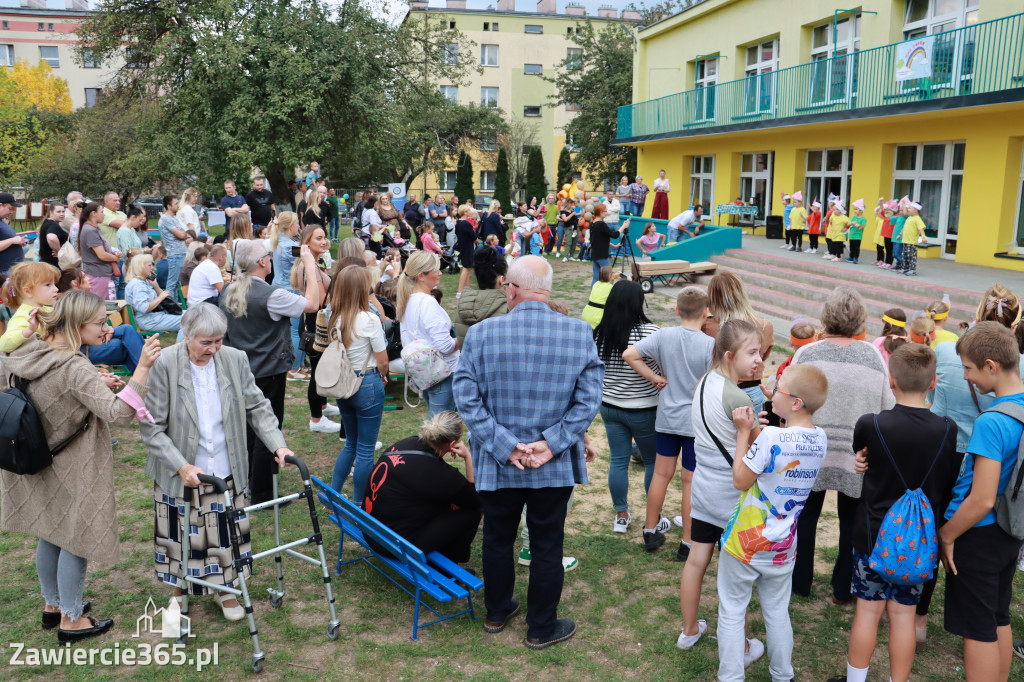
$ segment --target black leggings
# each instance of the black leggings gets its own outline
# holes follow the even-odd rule
[[[893,245],[891,237],[884,237],[884,262],[888,265],[892,265],[893,261]]]
[[[820,234],[808,234],[809,245],[811,249],[817,249],[819,244],[819,240]]]
[[[860,254],[861,240],[857,239],[858,240],[851,239],[849,243],[850,249],[850,258],[854,260],[858,260]]]
[[[882,262],[880,261],[884,261],[885,253],[884,246],[876,244],[876,260]]]
[[[792,243],[794,247],[798,249],[802,248],[804,230],[790,230],[790,235],[792,235]]]

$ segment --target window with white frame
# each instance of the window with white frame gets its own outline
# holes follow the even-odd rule
[[[450,85],[440,85],[440,94],[451,102],[457,104],[458,100],[458,87]]]
[[[570,133],[566,137],[565,147],[567,148],[570,153],[576,153],[580,151],[579,147],[575,141],[574,135]]]
[[[483,22],[483,31],[499,31],[499,26],[498,22]]]
[[[479,141],[479,147],[481,151],[497,151],[497,136],[492,133],[486,134],[481,134]]]
[[[851,201],[850,191],[852,178],[853,148],[833,148],[827,149],[807,150],[806,155],[805,178],[803,187],[804,203],[807,207],[816,199],[826,208],[829,196],[841,197],[848,207]]]
[[[498,106],[498,87],[481,87],[481,107],[489,107],[493,108]]]
[[[1024,246],[1024,153],[1022,153],[1022,161],[1020,175],[1018,183],[1018,194],[1016,223],[1016,239],[1018,246]]]
[[[757,220],[764,220],[765,216],[771,212],[772,190],[773,152],[758,152],[756,153],[744,153],[741,157],[739,195],[741,200],[747,203],[758,207]]]
[[[940,244],[942,257],[954,258],[957,246],[965,150],[965,142],[941,142],[935,143],[896,145],[893,178],[893,196],[897,198],[907,196],[921,204],[920,216],[926,225],[926,235],[931,243]]]
[[[0,66],[14,66],[14,45],[0,45]]]
[[[480,171],[480,178],[479,189],[482,191],[486,191],[493,192],[495,188],[495,183],[496,171]]]
[[[765,113],[773,110],[775,79],[774,73],[778,68],[778,59],[779,39],[774,39],[750,46],[746,49],[745,62],[745,113]]]
[[[715,156],[710,154],[705,156],[692,156],[691,161],[691,170],[690,177],[691,181],[690,200],[692,206],[703,205],[705,215],[710,215],[714,194],[714,174]]]
[[[814,27],[812,33],[811,60],[815,64],[811,85],[811,102],[818,104],[845,100],[856,93],[856,61],[860,46],[861,17],[857,15],[844,18],[837,23],[830,22]]]
[[[101,61],[95,57],[92,50],[83,50],[83,68],[101,68]]]
[[[494,67],[498,67],[498,45],[489,45],[485,44],[481,46],[481,66]]]
[[[582,48],[567,48],[566,65],[566,70],[577,70],[582,68],[583,54]]]
[[[524,64],[524,75],[542,75],[542,64]]]
[[[932,87],[943,85],[957,87],[959,94],[969,94],[973,62],[974,30],[969,28],[979,22],[979,0],[907,0],[905,12],[903,31],[905,40],[930,35],[936,35],[932,57]],[[917,88],[917,81],[905,81],[905,87]]]
[[[457,64],[458,58],[458,45],[455,43],[449,43],[441,46],[440,60],[443,65],[453,65]]]
[[[96,105],[101,95],[101,90],[98,88],[84,88],[85,100],[85,107],[92,107]]]
[[[539,25],[524,25],[524,33],[535,34],[543,34],[543,26]]]
[[[40,61],[44,61],[48,63],[51,68],[59,68],[60,63],[58,46],[39,46],[40,54]]]
[[[532,106],[526,105],[523,112],[524,117],[542,117],[542,110],[541,106]]]
[[[56,29],[54,23],[48,23],[47,26],[47,31],[52,32]]]
[[[2,22],[0,22],[0,27],[4,30],[8,30],[9,28],[9,21],[7,20],[2,20]]]
[[[718,81],[718,57],[699,60],[695,63],[695,87],[696,121],[713,120],[715,116],[714,108],[715,98],[715,91],[714,87]]]
[[[440,183],[439,191],[446,192],[455,191],[457,171],[453,170],[446,170],[441,172],[439,177]]]

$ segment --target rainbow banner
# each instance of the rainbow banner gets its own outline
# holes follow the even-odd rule
[[[899,82],[931,77],[934,46],[934,36],[924,36],[900,43],[895,46],[895,80]]]

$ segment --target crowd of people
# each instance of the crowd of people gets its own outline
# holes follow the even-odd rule
[[[680,538],[680,650],[692,650],[709,628],[700,601],[717,546],[719,679],[736,680],[767,651],[772,679],[794,679],[790,595],[812,593],[816,540],[827,491],[837,491],[839,544],[829,587],[834,605],[855,602],[845,680],[866,681],[881,616],[888,613],[891,680],[909,679],[916,644],[925,640],[938,563],[945,567],[944,628],[963,639],[967,679],[1007,680],[1012,653],[1009,607],[1021,543],[1011,519],[1024,512],[1006,500],[1024,429],[1024,330],[1020,296],[996,284],[984,294],[969,330],[948,330],[949,301],[937,301],[918,314],[887,309],[881,337],[866,342],[867,311],[857,291],[838,286],[822,305],[820,329],[798,318],[789,332],[794,354],[772,378],[764,375],[777,336],[771,322],[754,311],[738,276],[721,271],[705,287],[685,286],[674,304],[679,325],[660,328],[647,317],[641,285],[615,275],[608,260],[609,245],[643,209],[642,177],[592,201],[582,189],[518,203],[510,217],[496,201],[485,212],[439,196],[421,206],[413,194],[399,211],[386,193],[358,192],[350,205],[354,236],[341,239],[331,192],[315,168],[297,188],[294,210],[278,213],[261,177],[243,198],[232,181],[225,182],[226,233],[212,238],[196,212],[194,193],[164,197],[159,242],[151,241],[135,206],[122,213],[116,193],[92,203],[73,192],[40,229],[38,259],[7,264],[0,293],[11,314],[0,342],[5,387],[24,379],[50,443],[62,443],[63,454],[36,476],[0,472],[3,529],[35,534],[44,628],[56,627],[62,643],[107,632],[114,621],[93,616],[82,596],[87,564],[109,566],[119,555],[109,423],[138,421],[154,495],[155,576],[171,590],[169,610],[180,609],[182,561],[214,585],[233,586],[239,568],[226,558],[230,540],[201,472],[226,479],[240,507],[272,499],[272,475],[290,453],[282,432],[287,381],[308,381],[309,428],[344,440],[329,479],[338,492],[352,479],[352,500],[423,549],[467,562],[480,525],[487,633],[502,632],[523,608],[514,595],[516,562],[530,567],[524,644],[538,650],[573,637],[578,625],[558,614],[564,575],[580,563],[563,552],[566,515],[595,455],[588,432],[599,412],[608,445],[611,532],[628,535],[633,524],[628,468],[634,454],[644,466],[641,546],[650,553],[662,548],[674,523],[664,513],[669,485],[681,460]],[[427,417],[419,433],[389,446],[375,462],[387,379],[397,366],[424,399]],[[554,297],[550,254],[572,253],[580,233],[594,267],[594,285],[582,319],[573,319]],[[318,393],[318,369],[328,344],[343,346],[359,387],[333,404]],[[107,304],[121,289],[142,330],[175,332],[179,342],[164,348],[129,325],[109,326]],[[918,491],[924,530],[887,531],[908,490]],[[799,192],[790,198],[788,247],[800,249],[807,215]],[[745,619],[755,583],[768,635],[766,644],[745,634]],[[237,599],[191,582],[190,594],[211,594],[230,621],[245,617]],[[454,322],[440,302],[444,268],[460,274]],[[890,210],[907,210],[909,224],[920,207],[879,202],[884,267]],[[700,206],[675,219],[677,231],[697,233]],[[0,264],[23,252],[21,239],[0,239]],[[248,517],[237,518],[242,555],[252,550]],[[184,524],[199,529],[188,558],[180,552]],[[127,382],[95,364],[125,364],[132,374]],[[830,202],[828,224],[846,218],[839,199]],[[0,221],[17,202],[0,192]],[[184,497],[192,500],[191,519],[178,516]],[[668,179],[660,177],[654,192],[668,194]]]

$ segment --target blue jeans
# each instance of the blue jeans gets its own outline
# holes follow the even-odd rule
[[[668,226],[667,229],[667,239],[666,244],[681,242],[684,238],[684,234],[681,230]]]
[[[636,203],[634,202],[631,204],[633,212],[632,215],[637,217],[641,217],[644,211],[645,203]]]
[[[556,250],[560,253],[562,249],[564,241],[565,235],[565,226],[563,222],[559,222],[556,227],[555,234],[555,238]]]
[[[628,511],[628,471],[632,449],[632,444],[635,439],[645,466],[644,487],[646,493],[653,475],[656,457],[656,434],[655,430],[656,408],[638,411],[628,411],[602,404],[600,410],[605,426],[610,452],[608,483],[615,512]]]
[[[126,260],[121,260],[118,264],[118,268],[122,274],[114,279],[117,300],[125,300],[125,293],[126,283],[124,275],[126,266]]]
[[[304,318],[301,315],[300,317],[291,319],[291,330],[292,344],[295,357],[293,362],[292,369],[297,370],[302,366],[305,354],[299,351],[300,329]]]
[[[620,215],[631,215],[633,210],[633,205],[631,201],[620,201],[621,206],[620,211]]]
[[[763,410],[766,399],[760,385],[741,389],[752,399],[755,416],[759,414]]]
[[[340,222],[340,218],[332,218],[329,223],[329,238],[333,240],[337,238],[339,229]]]
[[[170,292],[173,297],[177,300],[177,292],[176,288],[179,280],[180,271],[184,263],[185,254],[183,253],[180,255],[168,255],[167,260],[167,285],[166,290]]]
[[[897,264],[897,267],[902,268],[903,264],[903,246],[902,242],[893,241],[892,248],[893,246],[893,257]]]
[[[599,272],[602,266],[611,265],[610,259],[606,258],[602,259],[592,260],[593,273],[593,277],[592,281],[591,286],[598,281],[599,277]]]
[[[364,376],[362,385],[351,398],[337,400],[347,440],[334,465],[330,486],[336,491],[340,491],[354,466],[352,501],[361,506],[373,464],[374,453],[382,419],[384,399],[384,388],[380,375],[374,370]]]
[[[128,325],[120,325],[114,328],[112,338],[105,343],[98,346],[82,346],[81,351],[86,354],[93,365],[125,365],[130,372],[134,373],[139,361],[144,342],[140,334],[132,327]]]
[[[422,397],[426,400],[428,408],[428,419],[443,411],[456,411],[456,407],[454,399],[452,387],[453,383],[453,376],[450,376],[444,380],[422,392]]]

